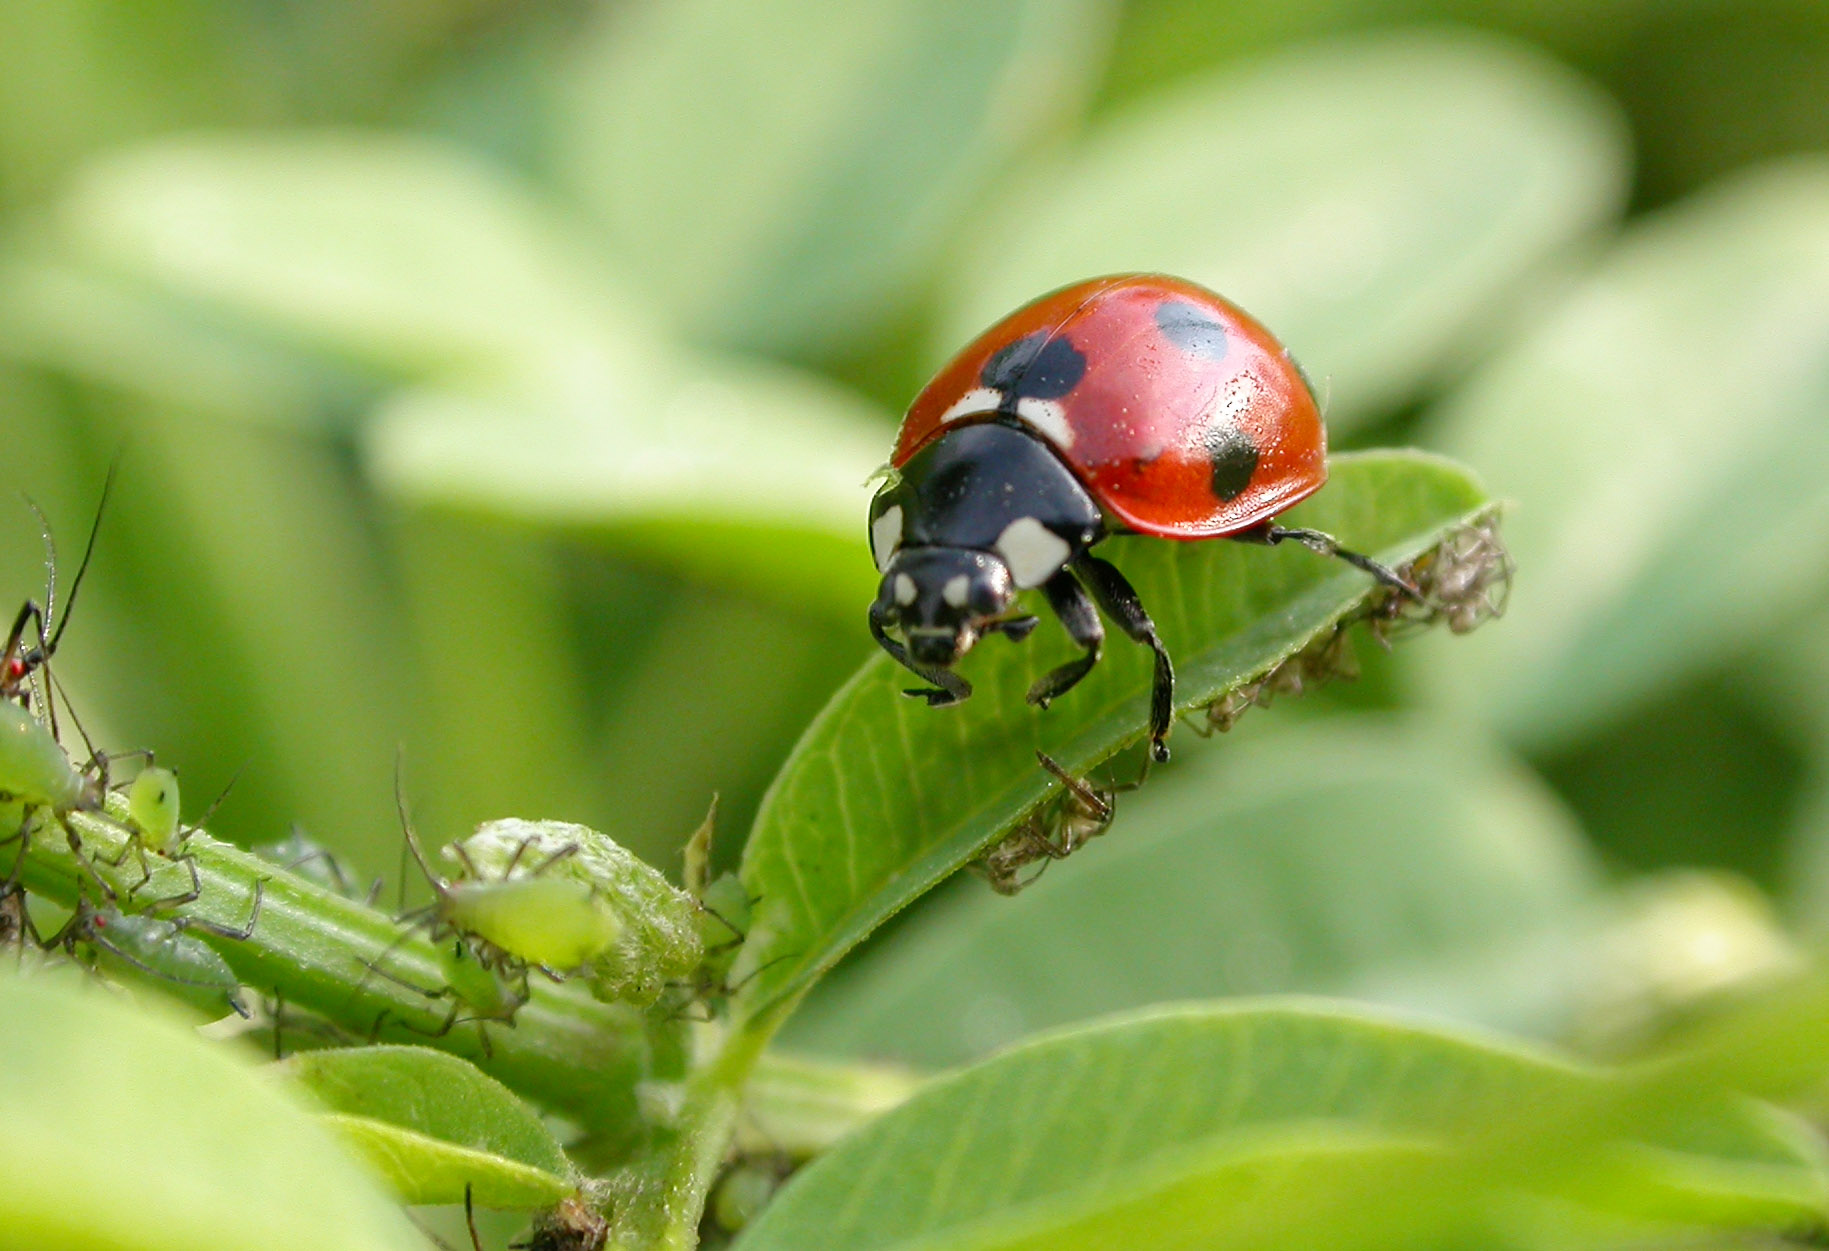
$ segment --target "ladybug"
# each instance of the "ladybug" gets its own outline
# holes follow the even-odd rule
[[[1090,550],[1111,533],[1133,533],[1183,541],[1223,537],[1271,545],[1291,540],[1348,562],[1412,598],[1420,595],[1395,572],[1318,531],[1277,527],[1273,518],[1326,482],[1325,430],[1311,385],[1284,347],[1257,321],[1213,291],[1161,274],[1127,274],[1086,280],[1043,296],[1006,317],[965,348],[917,395],[902,423],[886,482],[871,503],[868,534],[882,583],[868,614],[872,635],[891,657],[932,685],[906,692],[941,707],[968,698],[972,687],[951,669],[982,636],[998,632],[1018,642],[1035,629],[1037,618],[1011,612],[1019,592],[1037,588],[1084,654],[1041,677],[1026,698],[1042,708],[1080,682],[1100,658],[1105,635],[1099,612],[1155,655],[1149,731],[1154,759],[1164,761],[1175,696],[1172,661],[1137,593],[1120,571]]]

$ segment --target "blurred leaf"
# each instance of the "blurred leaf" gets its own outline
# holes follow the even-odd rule
[[[1289,990],[1383,994],[1420,1008],[1548,1035],[1567,1024],[1573,968],[1519,958],[1564,930],[1584,929],[1598,904],[1600,879],[1571,820],[1525,770],[1477,741],[1422,725],[1369,717],[1286,728],[1263,739],[1190,749],[1189,759],[1133,797],[1120,795],[1114,829],[1015,900],[996,896],[977,879],[963,878],[893,934],[824,981],[787,1026],[786,1043],[816,1052],[889,1056],[936,1067],[972,1058],[1039,1028],[1155,1002]]]
[[[185,1251],[204,1246],[220,1251],[419,1250],[425,1243],[414,1228],[311,1117],[228,1053],[155,1013],[138,1012],[76,980],[19,978],[0,971],[0,1105],[6,1109],[7,1134],[0,1135],[0,1164],[8,1181],[0,1190],[0,1244],[10,1248],[80,1247],[88,1251]]]
[[[1533,1158],[1499,1155],[1476,1177],[1456,1178],[1457,1153],[1491,1126],[1526,1123],[1541,1105],[1560,1110],[1607,1098],[1605,1081],[1546,1056],[1493,1041],[1429,1030],[1339,1005],[1275,1003],[1159,1010],[1032,1042],[928,1087],[797,1175],[738,1243],[744,1251],[823,1245],[888,1248],[1269,1247],[1316,1245],[1281,1232],[1287,1220],[1298,1230],[1326,1196],[1363,1190],[1369,1200],[1327,1245],[1483,1245],[1491,1218],[1510,1209],[1507,1244],[1532,1244],[1519,1190],[1577,1195],[1626,1225],[1676,1219],[1707,1224],[1810,1219],[1821,1210],[1823,1184],[1818,1162],[1799,1138],[1735,1107],[1697,1097],[1686,1132],[1618,1142],[1590,1138],[1559,1167],[1580,1170],[1578,1179],[1535,1170]],[[1434,1237],[1405,1238],[1379,1226],[1392,1216],[1399,1231],[1420,1220]],[[1573,1232],[1578,1212],[1537,1213]],[[1416,1187],[1438,1169],[1461,1187]],[[912,1177],[919,1185],[884,1187],[883,1179]]]
[[[937,711],[902,696],[910,677],[884,655],[867,663],[807,730],[765,800],[744,856],[743,883],[758,903],[743,962],[756,972],[745,993],[754,1010],[801,990],[877,926],[946,877],[1057,787],[1033,754],[1042,747],[1071,771],[1084,772],[1146,733],[1149,665],[1145,648],[1116,645],[1080,686],[1046,713],[1026,705],[1022,695],[1042,672],[1068,658],[1064,634],[1045,628],[1019,648],[994,640],[976,650],[963,667],[979,694],[961,706]],[[1266,552],[1224,542],[1184,544],[1118,539],[1111,553],[1138,588],[1178,665],[1180,709],[1197,708],[1294,653],[1365,600],[1372,588],[1366,576],[1306,552]],[[1329,487],[1288,515],[1292,523],[1325,528],[1346,543],[1394,562],[1408,560],[1487,505],[1481,487],[1459,466],[1422,455],[1392,452],[1335,458]]]
[[[208,0],[180,0],[153,6],[122,6],[106,0],[16,0],[0,7],[0,196],[25,202],[43,195],[71,162],[97,149],[118,145],[161,129],[257,118],[271,102],[271,64],[236,37],[244,32],[232,9]]]
[[[1577,813],[1590,839],[1611,862],[1626,871],[1682,866],[1717,866],[1743,874],[1767,889],[1778,889],[1785,831],[1808,768],[1808,748],[1759,698],[1743,672],[1730,670],[1666,682],[1624,716],[1536,755],[1534,763]]]
[[[1492,470],[1498,490],[1520,502],[1509,535],[1523,574],[1507,621],[1443,667],[1440,688],[1497,721],[1509,736],[1541,748],[1559,745],[1678,678],[1742,651],[1829,585],[1829,421],[1829,162],[1811,161],[1766,169],[1638,226],[1616,253],[1504,358],[1486,370],[1439,415],[1437,442]]]
[[[623,402],[584,377],[491,399],[430,390],[408,391],[385,408],[367,443],[370,470],[383,485],[404,495],[602,533],[617,545],[692,575],[730,582],[803,611],[834,614],[847,624],[859,621],[877,586],[864,532],[871,490],[864,480],[888,456],[889,423],[868,404],[813,375],[752,360],[706,358],[671,372],[638,402]]]
[[[85,170],[56,212],[57,239],[68,258],[132,284],[151,284],[181,298],[209,302],[231,316],[389,375],[497,376],[514,366],[560,360],[584,351],[617,372],[640,376],[647,338],[613,309],[607,276],[591,264],[591,249],[504,172],[440,141],[385,133],[327,132],[167,139],[94,163]]]
[[[505,1087],[460,1058],[427,1048],[404,1046],[368,1047],[297,1054],[285,1063],[285,1070],[333,1113],[328,1123],[364,1150],[408,1204],[462,1203],[466,1184],[473,1186],[475,1201],[487,1207],[533,1207],[552,1203],[572,1191],[572,1169],[557,1140],[533,1111]]]
[[[561,138],[561,170],[600,213],[623,260],[646,280],[645,296],[691,331],[725,345],[816,353],[852,341],[908,296],[976,196],[1034,142],[1069,117],[1092,86],[1113,7],[1104,0],[1025,0],[988,6],[967,0],[880,0],[836,6],[809,0],[678,0],[672,3],[617,7],[577,55]]]
[[[464,1203],[467,1192],[476,1205],[496,1209],[532,1209],[550,1206],[573,1192],[574,1187],[561,1177],[488,1152],[459,1146],[385,1121],[345,1114],[325,1115],[322,1122],[364,1158],[403,1203],[421,1205]]]
[[[1561,68],[1515,46],[1465,35],[1402,34],[1319,45],[1177,88],[1102,125],[1078,152],[1005,180],[958,272],[936,359],[976,330],[1044,290],[1099,272],[1163,269],[1221,290],[1276,330],[1330,398],[1329,420],[1344,427],[1414,397],[1469,346],[1469,327],[1493,316],[1526,276],[1614,213],[1623,193],[1625,154],[1619,123],[1605,101]]]
[[[1817,772],[1800,810],[1791,835],[1790,860],[1791,877],[1790,892],[1793,910],[1809,935],[1819,942],[1829,935],[1829,762],[1819,762]]]

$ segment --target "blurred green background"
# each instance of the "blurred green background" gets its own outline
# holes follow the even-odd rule
[[[1504,496],[1519,575],[1511,615],[1470,640],[1429,638],[1365,659],[1362,682],[1252,716],[1228,739],[1179,734],[1177,764],[1123,808],[1115,834],[1012,903],[963,881],[894,926],[817,998],[791,1035],[806,1045],[952,1061],[1050,1021],[1154,999],[1290,988],[1357,994],[1605,1047],[1686,997],[1784,963],[1829,909],[1829,8],[1817,1],[1302,0],[1275,6],[1169,0],[671,0],[667,3],[384,0],[2,0],[0,32],[0,488],[35,499],[55,522],[67,582],[109,463],[120,480],[57,672],[100,743],[152,747],[182,771],[191,815],[240,772],[214,829],[243,843],[278,839],[293,821],[373,875],[396,864],[392,761],[403,744],[421,830],[444,841],[501,814],[586,821],[668,868],[715,790],[727,859],[801,727],[868,653],[865,487],[913,390],[977,328],[1050,286],[1102,271],[1164,268],[1218,288],[1274,326],[1322,383],[1336,447],[1416,442],[1466,459]],[[0,583],[19,599],[43,586],[38,527],[23,503],[0,506]]]

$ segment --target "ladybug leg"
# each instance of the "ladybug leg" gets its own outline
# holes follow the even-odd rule
[[[1044,708],[1083,679],[1100,658],[1104,639],[1104,629],[1092,600],[1070,570],[1062,568],[1043,584],[1043,589],[1051,607],[1074,642],[1086,650],[1084,655],[1045,674],[1032,685],[1026,696],[1028,703]]]
[[[1322,555],[1337,558],[1371,575],[1381,583],[1420,603],[1424,598],[1418,589],[1389,567],[1362,554],[1342,547],[1332,536],[1317,530],[1296,528],[1292,529],[1269,525],[1262,530],[1262,542],[1273,545],[1290,539]],[[1255,531],[1248,537],[1255,537]]]
[[[1039,619],[1031,614],[1017,617],[986,622],[982,628],[985,634],[1001,633],[1014,642],[1019,642],[1026,638],[1039,624]]]
[[[930,707],[942,707],[963,701],[971,695],[972,689],[969,683],[950,670],[921,664],[910,657],[903,645],[886,634],[881,603],[873,603],[869,611],[869,628],[874,639],[895,661],[928,682],[933,683],[936,689],[919,688],[906,690],[905,695],[926,699]]]
[[[1071,562],[1102,610],[1130,638],[1151,648],[1155,656],[1150,719],[1151,755],[1156,762],[1166,762],[1170,756],[1164,740],[1173,720],[1174,680],[1172,662],[1134,588],[1114,565],[1084,552]]]

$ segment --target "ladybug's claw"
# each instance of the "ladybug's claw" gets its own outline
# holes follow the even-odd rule
[[[987,633],[994,632],[1001,633],[1013,642],[1021,642],[1039,625],[1039,618],[1032,615],[1028,615],[989,623],[984,627]]]
[[[963,701],[966,695],[943,689],[933,688],[910,688],[903,691],[904,696],[925,699],[930,707],[946,707]]]

